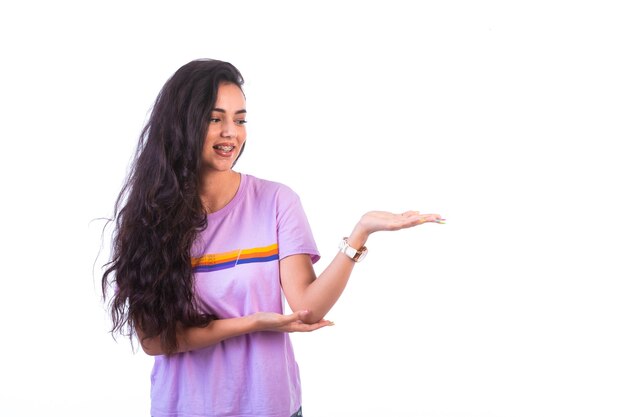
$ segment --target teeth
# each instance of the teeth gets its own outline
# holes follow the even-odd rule
[[[233,150],[234,148],[234,146],[229,146],[221,145],[219,146],[215,146],[214,148],[225,152],[229,152]]]

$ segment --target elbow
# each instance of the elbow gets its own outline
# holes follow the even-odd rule
[[[302,302],[303,301],[296,302],[292,302],[288,304],[292,312],[298,312],[300,321],[305,324],[313,324],[317,323],[325,318],[325,316],[328,311],[323,308],[323,306],[310,306],[314,303]]]
[[[136,326],[135,330],[138,341],[143,351],[149,356],[156,356],[165,354],[161,346],[160,337],[147,337],[141,328],[137,327]]]
[[[143,347],[143,351],[149,356],[156,356],[163,355],[163,352],[159,350],[151,349]]]
[[[325,315],[326,314],[320,314],[320,312],[312,311],[314,310],[309,310],[307,314],[301,319],[302,322],[306,324],[314,324],[324,319]]]
[[[164,354],[164,353],[158,344],[156,342],[155,344],[153,340],[140,340],[140,343],[143,351],[149,356],[156,356]]]
[[[162,348],[159,337],[146,337],[144,333],[141,330],[137,329],[137,338],[142,349],[147,355],[152,356],[162,355],[165,353]]]

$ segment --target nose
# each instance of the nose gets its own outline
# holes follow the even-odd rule
[[[221,136],[226,138],[230,138],[235,136],[236,135],[236,131],[234,122],[226,120],[222,123],[222,127]]]

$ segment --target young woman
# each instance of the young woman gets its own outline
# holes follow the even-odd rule
[[[157,98],[150,119],[142,132],[133,168],[115,206],[115,229],[112,258],[102,278],[104,297],[112,286],[111,307],[114,331],[137,336],[145,353],[156,356],[151,379],[151,415],[157,417],[239,416],[244,417],[285,417],[301,415],[300,379],[288,333],[312,331],[333,324],[323,318],[341,295],[355,264],[368,252],[364,246],[371,232],[406,228],[427,222],[441,222],[439,214],[369,212],[363,215],[347,238],[341,240],[340,251],[318,278],[312,266],[320,257],[298,195],[284,185],[232,170],[246,143],[246,100],[242,91],[243,77],[231,63],[214,60],[195,60],[181,67],[166,83]],[[294,313],[283,315],[282,294]]]

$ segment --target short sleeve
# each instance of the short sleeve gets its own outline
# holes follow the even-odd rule
[[[311,257],[312,263],[315,263],[321,258],[315,242],[313,236],[310,226],[299,197],[296,193],[287,187],[283,187],[277,195],[277,228],[279,259],[282,259],[291,255],[300,254],[307,254]]]

